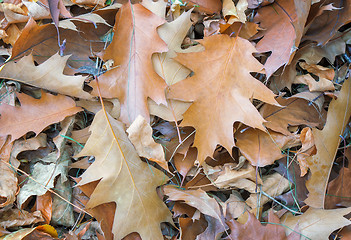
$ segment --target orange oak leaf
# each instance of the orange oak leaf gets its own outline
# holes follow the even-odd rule
[[[227,224],[231,230],[231,234],[230,235],[233,239],[242,240],[242,239],[249,240],[259,239],[266,240],[274,239],[279,240],[293,239],[291,235],[287,238],[284,227],[280,225],[280,221],[278,217],[270,210],[268,218],[268,222],[266,226],[262,225],[256,218],[252,213],[248,213],[248,219],[245,224],[241,224],[233,219],[227,222]]]
[[[235,144],[233,137],[233,124],[238,121],[252,127],[264,130],[262,123],[265,122],[250,100],[252,98],[257,99],[275,105],[279,105],[274,98],[274,94],[262,83],[251,76],[249,72],[260,72],[263,66],[251,55],[256,51],[249,41],[241,38],[232,38],[227,35],[215,35],[199,41],[205,48],[203,52],[185,53],[180,53],[175,59],[195,72],[193,76],[170,86],[169,98],[189,101],[193,101],[193,103],[184,115],[182,126],[193,126],[196,130],[194,145],[198,150],[198,159],[201,164],[207,156],[212,156],[217,144],[223,145],[229,152]]]
[[[288,135],[284,135],[278,132],[270,131],[264,132],[257,129],[249,128],[242,131],[238,131],[235,133],[236,143],[241,152],[253,166],[257,166],[261,167],[272,164],[277,160],[283,157],[282,151],[288,148],[299,145],[298,137],[292,134]]]
[[[41,97],[39,100],[22,93],[16,93],[21,105],[20,107],[16,107],[5,104],[0,105],[0,136],[8,135],[8,134],[12,136],[12,142],[26,134],[27,132],[32,131],[38,134],[46,127],[54,123],[62,121],[65,117],[70,116],[82,110],[82,109],[76,106],[74,100],[63,95],[58,95],[56,96],[42,91]]]
[[[341,137],[351,115],[351,109],[350,105],[351,99],[351,80],[347,79],[343,85],[337,99],[332,101],[329,106],[326,124],[322,131],[315,128],[312,129],[315,144],[317,151],[316,155],[311,156],[306,159],[308,167],[310,168],[311,174],[310,179],[306,182],[306,186],[309,192],[308,198],[304,202],[308,205],[315,208],[324,208],[325,195],[331,169],[341,140],[340,135]]]
[[[297,48],[300,42],[307,17],[311,4],[311,0],[305,1],[296,1],[292,0],[286,1],[279,0],[270,5],[262,8],[258,10],[258,13],[255,18],[255,22],[260,22],[260,27],[266,30],[258,36],[263,35],[263,38],[258,42],[256,47],[259,52],[267,52],[271,51],[272,53],[265,64],[267,75],[269,77],[280,67],[287,64]]]
[[[159,17],[141,5],[139,4],[132,5],[128,3],[121,7],[116,16],[116,23],[114,27],[115,34],[113,39],[103,56],[104,61],[113,60],[114,65],[110,71],[108,71],[99,78],[99,84],[101,91],[101,96],[109,98],[118,98],[121,103],[121,120],[126,123],[130,124],[135,120],[138,115],[142,115],[145,119],[149,120],[149,114],[147,106],[147,97],[151,98],[158,104],[162,103],[167,106],[165,98],[164,90],[167,85],[161,77],[154,71],[151,58],[153,53],[160,52],[164,52],[168,50],[167,46],[157,34],[157,27],[165,23],[165,20]],[[93,94],[97,94],[97,89],[96,82],[92,82]]]

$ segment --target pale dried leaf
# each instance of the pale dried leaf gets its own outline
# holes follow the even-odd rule
[[[155,142],[152,136],[153,132],[151,127],[143,117],[139,115],[130,126],[126,131],[128,133],[128,137],[136,149],[139,156],[144,157],[159,164],[165,170],[169,171],[168,167],[168,163],[166,162],[163,149],[161,145]]]
[[[120,239],[132,232],[138,232],[143,239],[163,239],[160,229],[160,222],[172,222],[171,218],[171,214],[157,194],[156,187],[167,181],[167,177],[160,171],[154,168],[151,170],[147,163],[142,162],[139,157],[124,131],[123,124],[102,111],[96,114],[93,122],[90,128],[91,134],[84,148],[77,157],[82,156],[95,156],[95,161],[84,173],[78,187],[95,181],[100,180],[91,195],[86,207],[91,210],[104,203],[115,202],[117,206],[117,210],[114,216],[112,231],[116,239]],[[140,224],[145,222],[149,224]]]
[[[328,112],[326,125],[324,127],[322,131],[315,128],[312,129],[314,139],[317,150],[317,154],[311,157],[307,158],[307,162],[312,174],[306,185],[309,192],[308,198],[304,201],[307,205],[317,208],[324,208],[325,194],[330,173],[341,138],[340,137],[343,133],[351,114],[351,80],[347,79],[343,85],[337,100],[334,100],[330,103]]]
[[[37,87],[45,89],[62,94],[80,98],[87,99],[91,98],[91,95],[83,90],[83,84],[86,77],[78,76],[72,76],[64,75],[63,71],[67,61],[70,56],[66,56],[62,57],[57,53],[43,63],[38,66],[35,66],[32,55],[25,56],[17,62],[12,61],[6,64],[3,68],[0,73],[1,78],[9,79],[17,81]]]
[[[329,235],[335,230],[347,225],[351,224],[351,221],[343,217],[343,216],[351,212],[351,208],[334,209],[332,210],[317,209],[310,207],[306,212],[299,216],[294,216],[290,213],[286,213],[281,219],[281,223],[289,227],[290,228],[285,228],[286,233],[288,234],[292,232],[291,229],[295,229],[296,226],[299,229],[296,231],[300,232],[303,237],[307,237],[311,239],[325,240],[329,240]]]

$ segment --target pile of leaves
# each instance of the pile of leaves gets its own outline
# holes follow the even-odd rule
[[[348,79],[351,60],[351,1],[309,0],[173,0],[166,1],[60,0],[3,0],[0,4],[0,50],[1,60],[0,83],[0,239],[173,239],[233,239],[349,239],[351,235],[349,215],[351,211],[351,172],[348,166],[351,159],[351,83]]]

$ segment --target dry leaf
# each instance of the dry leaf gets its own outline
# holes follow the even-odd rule
[[[233,124],[237,121],[243,122],[247,125],[264,130],[262,124],[264,121],[250,101],[251,97],[271,104],[278,105],[274,98],[274,94],[260,82],[251,76],[249,72],[260,72],[263,66],[251,55],[256,50],[248,41],[240,38],[231,38],[226,35],[214,35],[199,42],[206,48],[202,52],[179,54],[175,59],[187,67],[194,71],[194,76],[186,79],[170,86],[169,98],[189,101],[193,101],[193,103],[184,115],[184,119],[180,126],[192,126],[196,128],[196,133],[194,145],[198,150],[198,161],[202,164],[207,156],[212,156],[218,143],[229,150],[234,146],[233,131]],[[241,63],[245,61],[245,66]]]
[[[16,93],[21,105],[20,107],[15,107],[5,104],[0,105],[0,111],[1,115],[0,122],[0,135],[4,136],[8,134],[12,136],[12,140],[18,139],[30,131],[32,131],[38,134],[46,127],[62,120],[67,116],[69,116],[81,111],[81,108],[76,107],[74,102],[71,98],[61,95],[56,96],[42,91],[40,99],[35,99],[23,93]],[[51,107],[55,104],[55,108]],[[19,126],[24,126],[21,128],[17,127]]]
[[[157,31],[160,37],[167,45],[169,49],[167,53],[157,53],[152,55],[152,60],[155,70],[165,81],[167,85],[171,85],[184,79],[192,72],[190,70],[173,59],[177,55],[176,52],[192,52],[201,50],[202,48],[198,46],[189,48],[185,50],[181,48],[182,43],[192,24],[190,20],[191,11],[183,12],[183,13],[179,17],[170,23],[166,23],[159,27]],[[167,106],[155,104],[150,98],[148,102],[151,114],[158,116],[169,121],[182,120],[182,114],[187,110],[190,105],[190,103],[180,101],[170,100]]]
[[[230,195],[229,198],[222,204],[226,207],[223,207],[225,214],[225,218],[229,220],[232,219],[237,218],[244,213],[251,210],[251,208],[247,205],[242,197],[238,191],[233,190]]]
[[[268,223],[265,227],[256,218],[253,214],[249,213],[248,218],[245,224],[241,224],[233,219],[227,222],[228,225],[231,230],[231,235],[232,239],[241,240],[257,240],[255,239],[269,240],[274,239],[279,240],[283,240],[287,239],[285,233],[285,228],[282,226],[280,226],[280,222],[278,217],[271,211],[269,213]]]
[[[143,239],[163,239],[160,227],[160,222],[172,222],[170,212],[156,193],[156,187],[167,181],[167,177],[160,171],[156,169],[151,170],[147,163],[142,162],[136,152],[133,146],[129,141],[124,131],[123,124],[101,111],[96,114],[93,122],[90,128],[91,135],[84,148],[77,157],[95,155],[95,161],[84,173],[78,187],[95,181],[100,180],[90,197],[90,199],[86,206],[87,209],[92,209],[104,203],[115,202],[117,206],[112,229],[115,239],[120,239],[132,232],[138,232]],[[145,222],[149,224],[140,224]]]
[[[255,191],[257,184],[261,184],[262,182],[261,178],[258,175],[256,179],[256,171],[254,167],[247,163],[239,169],[235,169],[235,165],[231,163],[227,163],[221,166],[212,167],[206,164],[202,165],[207,176],[215,186],[222,189],[233,188],[233,187],[243,189],[252,193]],[[258,181],[256,184],[256,180]]]
[[[326,111],[320,108],[317,101],[321,100],[323,105],[324,100],[323,96],[320,96],[320,93],[314,93],[304,92],[291,96],[293,97],[286,98],[278,97],[277,102],[285,107],[281,108],[267,104],[265,104],[261,107],[260,112],[263,117],[267,121],[264,125],[268,128],[274,131],[279,132],[286,135],[291,135],[290,131],[288,130],[288,126],[295,126],[306,125],[312,127],[321,126],[325,124]]]
[[[191,7],[196,6],[198,11],[207,13],[211,14],[220,12],[222,8],[222,4],[220,0],[189,0],[188,2],[188,6]]]
[[[325,240],[329,239],[329,235],[335,230],[347,225],[351,224],[351,221],[343,217],[343,216],[351,212],[351,208],[347,208],[328,210],[319,209],[315,209],[310,207],[306,212],[299,216],[294,216],[290,213],[286,213],[281,219],[281,224],[285,225],[289,228],[284,228],[287,234],[293,232],[290,230],[297,228],[297,231],[300,232],[302,237],[312,239]]]
[[[11,156],[11,150],[13,146],[13,142],[12,142],[10,137],[6,137],[6,139],[3,146],[0,147],[0,173],[1,171],[0,180],[0,207],[2,208],[13,203],[16,199],[17,187],[18,182],[17,177],[16,170],[11,167],[10,154]]]
[[[338,176],[328,184],[328,189],[325,200],[325,208],[327,209],[331,209],[339,207],[350,207],[351,205],[350,199],[351,199],[350,189],[351,189],[350,183],[351,183],[350,179],[351,177],[351,172],[349,168],[343,167],[340,171]]]
[[[3,68],[0,73],[0,77],[3,78],[17,81],[54,92],[75,97],[87,99],[93,97],[88,93],[83,90],[83,85],[85,77],[79,76],[69,76],[63,74],[63,70],[65,66],[67,61],[70,56],[66,56],[62,57],[57,53],[43,63],[38,66],[35,66],[32,55],[29,55],[22,58],[17,62],[12,61],[6,64]]]
[[[301,172],[301,177],[302,177],[307,173],[308,169],[308,165],[306,160],[307,158],[312,156],[312,155],[316,154],[316,149],[314,139],[311,128],[303,128],[300,134],[300,138],[302,145],[300,149],[298,150],[297,155],[297,160],[298,160]]]
[[[280,0],[276,0],[273,4],[259,9],[254,21],[260,23],[260,28],[265,29],[259,36],[263,36],[263,38],[258,42],[256,47],[258,51],[263,52],[272,52],[264,66],[268,77],[270,77],[276,70],[290,62],[290,58],[298,47],[300,42],[311,4],[311,0],[305,1],[298,1],[292,0],[286,1]]]
[[[312,174],[306,185],[309,192],[308,198],[304,202],[312,207],[319,208],[324,208],[325,194],[330,173],[341,138],[340,137],[343,133],[351,114],[351,109],[350,105],[351,99],[351,80],[349,79],[344,82],[337,100],[333,100],[330,104],[327,116],[327,121],[322,131],[314,128],[312,130],[317,152],[317,154],[306,159],[308,165]]]
[[[187,204],[197,209],[202,213],[206,215],[210,216],[218,220],[221,224],[223,228],[221,232],[225,231],[225,225],[223,216],[219,205],[215,199],[208,196],[206,192],[200,189],[194,190],[182,190],[170,185],[168,185],[163,188],[164,193],[169,197],[169,200],[178,201],[183,201]]]
[[[139,156],[144,157],[159,164],[165,170],[169,171],[168,167],[168,163],[166,162],[164,153],[163,149],[161,145],[155,142],[152,136],[152,131],[153,131],[151,127],[143,117],[139,115],[130,126],[126,131],[128,133],[128,137],[131,142],[134,146]]]
[[[289,181],[281,175],[280,174],[275,172],[275,173],[268,175],[263,176],[262,179],[263,183],[262,187],[258,188],[257,192],[259,193],[252,193],[248,199],[246,201],[247,205],[251,207],[252,209],[256,209],[261,207],[266,203],[272,200],[264,195],[268,195],[273,198],[280,195],[288,189],[289,189],[290,185]],[[261,195],[259,192],[262,191],[267,194]]]
[[[254,166],[262,167],[273,164],[277,160],[283,157],[282,151],[288,148],[293,147],[299,144],[299,140],[298,136],[293,134],[285,135],[277,132],[271,131],[264,132],[258,129],[248,128],[241,131],[239,130],[235,133],[235,137],[237,140],[236,144],[240,151],[250,163]]]
[[[31,213],[24,210],[16,209],[10,209],[6,210],[2,209],[0,212],[1,212],[0,217],[0,226],[6,229],[7,228],[17,227],[21,226],[34,224],[39,222],[43,222],[44,220],[39,210]]]
[[[114,64],[111,69],[98,78],[102,96],[109,98],[118,98],[121,103],[121,119],[126,123],[131,124],[139,114],[149,121],[149,113],[147,107],[147,97],[151,98],[158,104],[162,103],[166,105],[164,91],[166,84],[162,78],[154,71],[151,59],[152,54],[156,52],[164,52],[168,50],[166,44],[161,40],[157,34],[156,28],[165,22],[165,20],[152,13],[140,4],[132,5],[129,3],[123,5],[116,15],[116,22],[114,28],[115,33],[112,41],[104,53],[103,58],[106,61],[112,59]],[[98,95],[96,81],[92,83],[94,89],[93,94]]]
[[[322,1],[321,3],[315,4],[314,8],[319,8],[328,5],[332,3],[333,5],[333,11],[325,11],[319,16],[314,19],[304,37],[304,40],[309,40],[316,41],[320,45],[325,45],[328,41],[334,37],[340,27],[350,22],[351,20],[351,7],[349,1],[338,0],[336,1],[329,0],[327,1]]]

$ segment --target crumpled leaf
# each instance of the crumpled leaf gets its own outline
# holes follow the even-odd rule
[[[207,176],[215,186],[221,189],[234,188],[232,187],[244,189],[252,193],[255,191],[257,184],[261,184],[262,182],[261,178],[258,175],[256,179],[256,172],[255,168],[251,165],[247,163],[242,167],[240,169],[236,169],[233,163],[227,163],[221,166],[212,167],[206,164],[202,165]],[[255,182],[257,178],[257,183]]]
[[[228,199],[222,204],[223,208],[223,212],[225,213],[225,218],[228,219],[232,219],[237,218],[243,214],[247,211],[250,211],[251,209],[245,202],[244,200],[238,191],[233,190]]]
[[[118,98],[121,104],[121,120],[129,125],[135,120],[139,114],[149,121],[149,112],[147,108],[147,97],[151,98],[158,104],[162,103],[166,106],[164,91],[166,84],[162,78],[154,71],[151,59],[152,54],[156,52],[164,52],[168,50],[167,46],[157,34],[156,28],[165,22],[165,20],[152,13],[140,4],[132,5],[129,3],[123,5],[116,15],[116,22],[114,28],[114,36],[112,42],[107,48],[102,58],[105,61],[112,59],[114,64],[111,69],[98,78],[102,96],[108,98]],[[92,82],[93,94],[98,95],[96,82]]]
[[[0,135],[4,136],[8,134],[12,136],[12,140],[18,139],[30,131],[32,131],[38,134],[46,127],[53,123],[59,122],[67,116],[69,116],[81,111],[81,108],[76,107],[74,102],[71,98],[61,95],[56,96],[42,91],[41,98],[39,99],[35,99],[23,93],[16,93],[21,105],[20,107],[15,107],[5,104],[0,105],[0,111],[1,115],[0,122]],[[55,104],[55,108],[51,107]],[[23,126],[20,128],[17,126]]]
[[[349,79],[344,82],[337,100],[332,101],[329,106],[327,117],[327,121],[322,131],[315,128],[312,129],[314,139],[317,151],[317,154],[306,159],[311,172],[311,178],[305,183],[309,192],[308,198],[304,202],[312,207],[319,208],[324,208],[325,194],[330,173],[341,138],[340,137],[343,133],[351,114],[351,80]]]
[[[38,163],[34,164],[31,171],[31,176],[34,180],[30,178],[27,183],[22,186],[17,198],[18,205],[21,207],[24,202],[30,197],[34,195],[42,195],[46,193],[48,189],[55,187],[54,186],[55,177],[63,173],[64,170],[63,167],[56,167],[56,163],[44,164],[38,162]],[[46,188],[43,187],[46,186]]]
[[[50,225],[46,224],[44,225],[40,225],[36,227],[32,228],[24,228],[16,231],[3,237],[3,238],[0,239],[7,240],[23,240],[21,239],[30,240],[38,239],[45,240],[51,240],[58,237],[58,235],[56,229]]]
[[[178,201],[183,201],[187,204],[197,209],[202,213],[206,215],[210,216],[218,220],[221,224],[223,228],[222,230],[225,231],[225,225],[222,213],[220,207],[218,203],[215,199],[208,196],[206,192],[200,189],[194,190],[182,190],[170,185],[168,185],[163,188],[164,194],[168,196],[169,200]]]
[[[312,92],[335,91],[334,83],[329,80],[324,78],[320,78],[318,82],[309,74],[304,74],[306,75],[300,75],[296,77],[294,83],[299,84],[303,84],[308,85],[309,90]]]
[[[0,227],[6,228],[21,227],[19,226],[29,225],[44,221],[40,212],[41,211],[36,211],[31,213],[26,211],[27,210],[13,209],[9,209],[7,210],[1,209],[0,213]]]
[[[330,62],[334,62],[336,56],[345,53],[346,42],[349,37],[350,32],[344,35],[343,37],[339,37],[334,40],[329,42],[324,46],[319,46],[315,43],[311,43],[298,49],[295,55],[290,64],[286,66],[283,72],[280,76],[275,77],[273,76],[271,77],[272,81],[271,88],[279,90],[285,87],[291,89],[291,85],[296,81],[297,72],[296,67],[297,69],[297,64],[303,60],[309,65],[314,64],[318,64],[324,57],[330,60]]]
[[[100,180],[92,193],[88,202],[85,208],[92,209],[104,203],[115,202],[117,209],[114,215],[114,219],[112,231],[116,239],[120,239],[132,232],[138,232],[142,239],[163,239],[160,227],[160,222],[172,222],[170,212],[156,193],[156,188],[167,181],[167,177],[160,171],[156,169],[151,170],[147,163],[142,162],[136,152],[133,146],[128,139],[124,131],[123,124],[102,111],[99,111],[96,115],[90,128],[91,134],[84,148],[77,157],[82,156],[95,156],[95,160],[91,166],[84,172],[78,186],[83,186],[89,183]],[[149,224],[140,224],[145,222]]]
[[[223,0],[223,3],[222,12],[226,22],[225,24],[220,24],[220,32],[222,33],[228,29],[232,24],[236,22],[240,22],[245,25],[246,20],[246,16],[245,11],[247,10],[248,4],[247,0],[239,0],[235,6],[233,0]]]
[[[201,216],[199,220],[194,220],[190,218],[185,218],[181,217],[179,218],[180,232],[180,239],[195,239],[197,235],[198,235],[203,232],[206,228],[207,227],[207,223],[203,215]]]
[[[47,135],[44,133],[39,133],[38,135],[29,139],[19,139],[15,141],[14,140],[14,145],[11,152],[10,161],[9,161],[13,166],[18,167],[20,164],[19,160],[17,159],[17,155],[21,153],[22,152],[27,151],[36,150],[41,147],[46,147],[47,145]]]
[[[4,144],[5,145],[0,147],[0,173],[1,171],[0,180],[0,208],[2,208],[13,203],[16,199],[17,187],[18,181],[16,171],[10,166],[12,166],[10,160],[11,150],[13,146],[13,142],[11,141],[10,137],[6,137],[6,139]],[[5,164],[8,163],[10,164]]]
[[[307,128],[302,129],[301,134],[300,132],[300,137],[302,145],[300,149],[298,151],[296,155],[297,155],[297,159],[299,163],[301,173],[301,177],[305,175],[307,173],[308,169],[308,165],[306,159],[311,156],[315,154],[316,154],[316,149],[314,139],[311,128],[305,127]]]
[[[166,162],[164,153],[163,149],[161,145],[155,142],[152,136],[152,131],[153,131],[151,127],[143,117],[139,115],[129,127],[126,131],[127,131],[129,140],[130,140],[136,149],[139,156],[144,157],[159,164],[165,170],[169,171],[168,167],[168,163]]]
[[[234,145],[233,132],[233,126],[234,122],[239,121],[249,126],[264,130],[262,124],[264,121],[250,101],[250,98],[255,98],[274,105],[279,105],[274,98],[274,94],[259,81],[251,76],[249,72],[261,72],[262,66],[251,54],[257,50],[247,40],[239,38],[231,38],[226,35],[216,35],[206,38],[200,42],[206,49],[201,52],[179,54],[175,59],[195,72],[193,76],[170,86],[170,92],[168,96],[173,99],[189,101],[193,101],[193,103],[185,113],[181,126],[193,126],[196,130],[194,145],[198,150],[198,161],[202,164],[207,156],[212,156],[218,143],[230,151]],[[245,66],[241,63],[245,61]]]
[[[207,215],[204,216],[206,220],[208,225],[204,232],[200,233],[196,238],[195,240],[201,240],[216,239],[214,240],[220,239],[224,229],[220,221],[217,219]]]
[[[0,77],[3,78],[17,81],[54,92],[74,97],[88,99],[93,97],[88,93],[83,90],[83,86],[85,77],[64,75],[63,72],[67,61],[70,56],[64,56],[62,57],[57,53],[43,63],[37,66],[35,66],[32,55],[25,56],[17,62],[11,61],[4,66],[0,72]]]
[[[268,175],[263,176],[262,179],[263,183],[262,187],[258,188],[257,193],[252,193],[248,199],[246,201],[247,205],[254,209],[262,207],[267,202],[271,201],[271,199],[266,196],[266,194],[273,198],[280,195],[288,189],[289,189],[290,185],[289,181],[281,175],[279,173],[275,172],[275,173]],[[263,191],[265,194],[261,196],[260,191]]]
[[[308,210],[301,215],[297,216],[293,216],[290,212],[286,213],[281,219],[281,224],[285,225],[290,228],[285,228],[286,233],[288,234],[292,232],[291,229],[297,228],[297,231],[301,233],[302,236],[312,239],[325,240],[329,239],[329,235],[335,230],[347,225],[351,224],[351,221],[343,217],[343,216],[351,212],[351,208],[345,208],[329,210],[311,208],[311,206]]]

